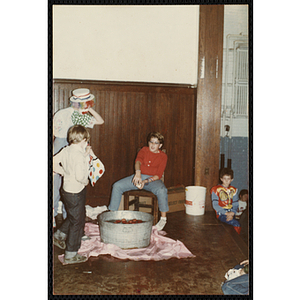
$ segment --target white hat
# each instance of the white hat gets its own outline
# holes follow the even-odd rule
[[[78,102],[89,101],[94,99],[94,95],[90,93],[90,90],[86,88],[79,88],[81,89],[76,89],[72,92],[73,96],[69,99],[73,102]]]
[[[89,107],[95,106],[94,105],[94,95],[90,93],[90,90],[86,88],[78,88],[80,89],[76,89],[71,93],[73,94],[70,99],[72,107],[80,109],[83,111],[87,111]]]

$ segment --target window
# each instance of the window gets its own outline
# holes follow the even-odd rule
[[[226,46],[224,58],[225,58],[224,79],[222,106],[222,116],[228,118],[243,118],[248,117],[248,36],[242,35],[231,35],[229,34],[226,39]]]

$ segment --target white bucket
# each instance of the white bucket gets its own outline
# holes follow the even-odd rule
[[[193,215],[203,215],[205,211],[205,205],[206,189],[205,187],[197,186],[187,186],[185,190],[186,197],[185,204],[186,210],[186,214]]]

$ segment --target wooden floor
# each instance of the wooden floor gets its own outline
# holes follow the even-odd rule
[[[87,262],[80,264],[67,265],[63,266],[58,259],[58,255],[65,252],[57,247],[53,247],[53,262],[50,257],[49,264],[53,266],[53,295],[60,295],[223,295],[220,284],[225,280],[224,276],[227,271],[244,260],[248,258],[248,246],[234,230],[232,226],[221,223],[215,217],[214,212],[207,212],[201,216],[189,216],[183,211],[167,214],[168,222],[164,229],[167,233],[167,237],[181,241],[197,257],[185,259],[178,259],[174,258],[164,261],[138,261],[120,260],[107,255],[101,255],[95,258],[91,257]]]

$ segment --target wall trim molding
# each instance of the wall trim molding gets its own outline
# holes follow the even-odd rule
[[[60,84],[82,84],[95,85],[114,86],[118,86],[145,87],[149,87],[154,88],[152,87],[161,88],[167,88],[184,89],[191,90],[192,94],[197,87],[195,85],[185,84],[175,83],[147,82],[125,81],[113,81],[93,80],[89,80],[69,79],[57,78],[53,78],[53,83]]]

